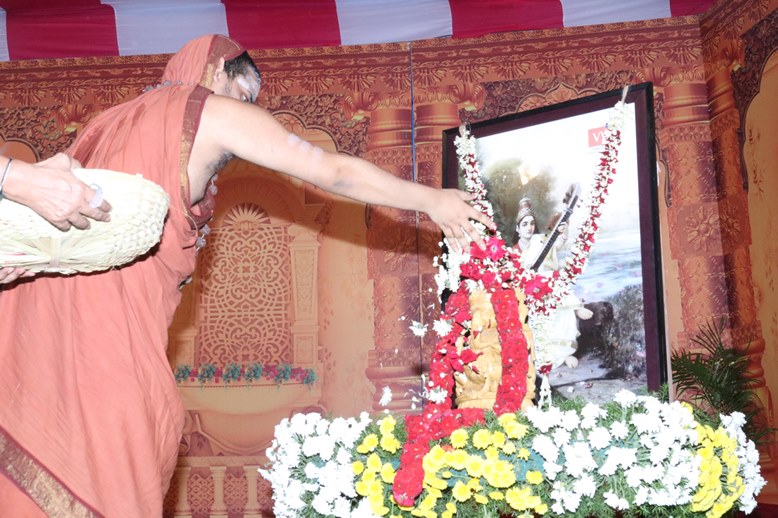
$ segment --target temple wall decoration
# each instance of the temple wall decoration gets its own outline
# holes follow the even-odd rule
[[[484,36],[477,39],[437,39],[404,44],[251,51],[264,73],[259,102],[290,130],[324,149],[366,158],[402,178],[437,187],[442,184],[442,130],[622,87],[625,83],[653,82],[666,334],[669,350],[688,348],[690,337],[709,319],[723,318],[737,348],[751,343],[751,368],[773,423],[771,396],[778,388],[778,377],[765,367],[776,362],[778,298],[773,281],[778,254],[774,240],[775,146],[768,143],[775,131],[776,59],[760,29],[767,19],[774,36],[776,0],[720,2],[704,16]],[[205,386],[181,384],[188,417],[178,470],[166,503],[166,515],[203,516],[244,512],[246,516],[267,515],[272,503],[267,484],[255,475],[276,422],[300,409],[352,416],[363,410],[378,410],[383,387],[393,389],[392,412],[413,412],[418,403],[424,362],[434,344],[434,332],[418,339],[409,330],[410,319],[429,324],[438,309],[432,259],[438,252],[439,232],[424,214],[375,207],[332,196],[319,189],[237,160],[220,177],[216,218],[192,283],[185,290],[170,334],[170,363],[285,362],[316,369],[319,380],[312,389],[301,385]],[[28,160],[44,158],[66,148],[80,129],[102,109],[131,98],[158,80],[168,55],[0,63],[0,144],[3,151]],[[759,78],[745,82],[753,92],[748,111],[739,110],[737,77],[759,68]],[[766,466],[772,470],[773,448],[765,451]],[[778,493],[773,479],[766,492]]]

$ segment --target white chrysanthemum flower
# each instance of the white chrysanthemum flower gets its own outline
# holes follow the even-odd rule
[[[597,426],[590,431],[588,435],[588,439],[593,448],[601,450],[606,448],[610,446],[611,439],[611,435],[605,427],[601,426]]]
[[[594,496],[597,490],[597,484],[595,478],[590,474],[586,473],[577,480],[574,483],[574,491],[579,494],[590,498]]]
[[[636,403],[637,399],[636,395],[632,392],[626,389],[622,389],[614,395],[614,400],[622,406],[625,407],[629,407]]]
[[[562,451],[565,458],[565,468],[568,473],[574,477],[579,478],[587,471],[594,470],[597,466],[587,443],[583,442],[578,442],[571,445],[567,444],[562,447]]]
[[[392,400],[393,395],[390,387],[386,386],[382,390],[382,394],[378,404],[383,407],[387,407]]]
[[[552,435],[555,445],[560,448],[567,444],[569,444],[571,439],[571,435],[569,431],[559,428],[553,431]]]
[[[596,404],[592,403],[587,403],[581,411],[582,420],[581,423],[581,427],[585,429],[590,429],[595,427],[598,419],[607,415],[605,411]]]
[[[433,324],[433,329],[439,337],[443,337],[447,336],[451,332],[452,328],[452,324],[450,320],[442,319],[437,319]]]
[[[629,429],[626,424],[622,421],[616,421],[611,424],[610,431],[611,435],[618,439],[625,439],[629,434]]]
[[[557,460],[559,453],[559,449],[552,439],[545,435],[537,435],[533,440],[532,445],[532,449],[539,453],[546,461],[554,462]]]
[[[435,387],[425,391],[425,398],[431,402],[439,404],[444,402],[448,396],[448,392],[444,389],[440,387]]]
[[[412,323],[409,327],[414,335],[418,337],[424,337],[427,331],[427,325],[417,321],[412,321]]]
[[[629,508],[629,502],[612,491],[608,491],[603,494],[606,504],[612,508],[619,510],[625,510]]]

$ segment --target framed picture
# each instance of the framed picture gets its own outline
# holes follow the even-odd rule
[[[656,390],[667,380],[658,223],[657,190],[652,88],[650,83],[630,86],[625,100],[627,117],[623,129],[618,163],[608,199],[603,206],[597,238],[586,268],[573,287],[573,296],[577,301],[569,329],[570,354],[548,374],[552,388],[563,397],[580,396],[595,403],[609,400],[622,388],[638,393]],[[477,156],[489,200],[493,204],[495,223],[507,245],[520,247],[531,239],[545,239],[564,208],[564,199],[571,186],[578,186],[581,199],[585,199],[602,152],[605,128],[611,110],[623,95],[621,89],[473,124],[469,128],[476,139]],[[460,133],[457,127],[444,132],[444,186],[464,188],[462,176],[458,169],[454,139]],[[520,210],[523,221],[530,212],[534,217],[535,236],[524,235],[520,242],[519,223]],[[568,242],[573,243],[583,215],[574,207],[568,223]],[[559,263],[564,262],[565,246],[558,242]]]

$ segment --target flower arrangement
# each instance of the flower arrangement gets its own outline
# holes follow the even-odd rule
[[[587,203],[587,216],[563,269],[548,276],[522,268],[520,251],[506,246],[499,234],[488,234],[485,226],[477,223],[487,245],[482,249],[473,244],[461,254],[451,250],[436,261],[439,293],[450,292],[440,318],[432,325],[439,338],[431,356],[429,378],[424,381],[424,411],[404,418],[387,415],[373,422],[365,413],[358,419],[329,421],[316,415],[296,415],[276,426],[276,437],[267,453],[273,467],[259,471],[273,484],[277,517],[368,516],[451,518],[455,515],[495,517],[503,513],[521,516],[552,514],[567,516],[690,516],[702,513],[716,518],[735,506],[749,513],[755,506],[755,496],[766,482],[761,478],[755,446],[742,432],[743,414],[733,413],[714,425],[695,415],[690,406],[621,391],[612,402],[600,406],[575,400],[553,407],[540,391],[542,408],[529,408],[520,413],[528,388],[529,351],[515,290],[523,292],[536,338],[584,268],[597,230],[597,221],[615,170],[625,98],[621,99],[609,121],[604,150]],[[475,322],[471,296],[483,293],[494,310],[500,349],[501,375],[492,409],[452,407],[452,390],[466,368],[473,369],[479,354],[471,345],[482,330]],[[493,216],[478,169],[474,140],[464,128],[456,143],[467,190],[475,195],[473,204],[487,216]],[[547,374],[552,362],[536,341],[536,371]],[[422,335],[427,327],[414,322],[413,332]]]
[[[196,367],[185,364],[179,364],[173,373],[178,384],[197,381],[201,384],[212,383],[219,383],[221,379],[227,384],[243,382],[250,384],[264,379],[273,381],[277,384],[288,383],[302,383],[309,386],[314,384],[318,378],[313,369],[294,367],[287,363],[273,364],[264,364],[256,362],[247,364],[230,363],[222,367],[211,363],[202,364]]]
[[[372,421],[365,413],[358,419],[327,420],[316,414],[296,415],[281,422],[268,455],[273,467],[259,471],[273,484],[276,517],[363,516],[450,518],[457,516],[576,516],[700,516],[718,517],[734,507],[748,513],[756,507],[755,496],[765,483],[759,471],[757,448],[742,432],[743,415],[721,416],[719,425],[704,421],[704,414],[696,415],[687,403],[667,403],[650,396],[638,396],[624,390],[604,406],[573,400],[544,410],[533,407],[524,413],[477,413],[464,409],[462,418],[441,418],[430,448],[424,448],[420,470],[422,490],[417,499],[402,503],[396,498],[398,468],[415,433],[413,419],[385,415]]]

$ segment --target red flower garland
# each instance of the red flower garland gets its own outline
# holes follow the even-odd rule
[[[520,251],[506,247],[503,240],[493,234],[488,236],[483,250],[471,243],[468,261],[459,266],[462,279],[476,282],[489,292],[495,313],[501,350],[502,375],[493,409],[498,415],[519,410],[527,392],[526,382],[529,365],[528,343],[524,334],[514,287],[518,286],[525,295],[525,301],[531,313],[549,314],[556,308],[565,292],[583,270],[595,239],[600,208],[608,193],[620,144],[620,133],[617,128],[608,133],[594,182],[586,218],[572,247],[572,253],[561,270],[546,276],[524,269],[520,263]],[[451,324],[451,330],[439,340],[431,358],[429,388],[437,392],[435,401],[427,404],[423,415],[406,417],[407,438],[393,485],[393,496],[400,506],[413,506],[416,497],[422,493],[424,479],[423,458],[430,450],[430,442],[450,435],[454,430],[483,421],[484,409],[468,409],[452,410],[451,396],[454,386],[454,371],[459,372],[478,357],[466,345],[470,335],[469,322],[472,318],[468,292],[463,281],[457,287],[447,300],[446,309],[441,319]],[[474,195],[473,206],[491,218],[492,208],[486,197],[486,189],[481,179],[472,139],[464,129],[456,147],[464,171],[466,189]],[[539,372],[548,373],[550,363],[539,366]],[[459,351],[456,344],[461,338],[465,347]],[[623,108],[623,102],[617,106]]]

